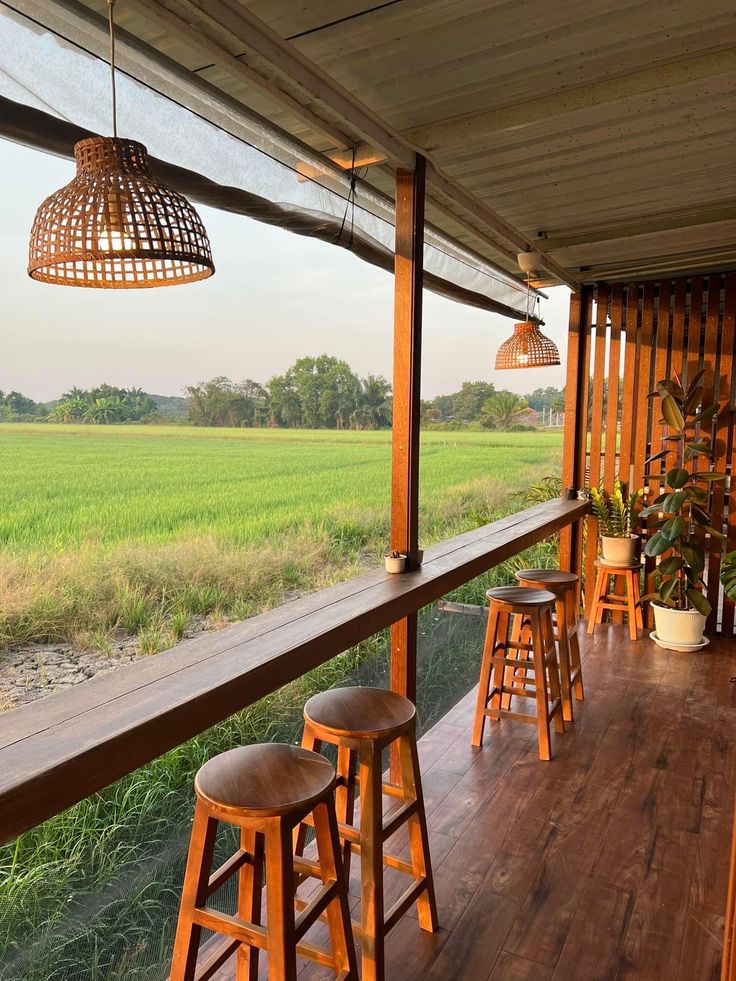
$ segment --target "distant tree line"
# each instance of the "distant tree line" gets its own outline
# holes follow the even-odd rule
[[[78,422],[104,424],[145,421],[151,419],[157,412],[156,402],[139,388],[125,389],[103,384],[91,389],[82,389],[75,387],[64,393],[61,398],[49,411],[49,420],[56,422],[71,423]]]
[[[300,358],[282,374],[273,376],[265,385],[250,379],[236,383],[223,375],[185,388],[186,398],[151,396],[138,388],[120,388],[105,384],[88,389],[73,387],[55,403],[40,404],[16,391],[0,394],[0,421],[46,420],[51,422],[108,424],[138,422],[180,421],[202,426],[376,430],[392,426],[392,397],[390,383],[381,375],[358,376],[345,361],[324,355]],[[421,401],[422,424],[429,427],[455,429],[469,426],[510,430],[541,423],[543,414],[564,413],[565,391],[553,387],[539,388],[525,396],[499,389],[485,381],[468,381],[457,392]]]
[[[389,382],[380,375],[357,376],[346,362],[326,355],[298,359],[284,374],[274,376],[264,385],[251,380],[236,383],[223,376],[186,388],[190,423],[203,426],[229,426],[346,429],[377,429],[391,427],[391,388]]]
[[[31,421],[35,419],[43,418],[48,414],[44,405],[38,403],[19,392],[15,391],[5,393],[0,390],[0,421],[4,422],[11,421]]]
[[[553,387],[540,388],[525,396],[505,390],[497,390],[491,382],[464,382],[460,390],[452,394],[438,396],[431,400],[422,402],[422,420],[425,425],[433,425],[439,428],[462,428],[468,425],[478,424],[485,428],[512,429],[525,428],[538,422],[538,414],[545,412],[563,412],[565,403],[564,391]]]

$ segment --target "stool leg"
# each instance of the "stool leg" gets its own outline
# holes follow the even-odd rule
[[[263,836],[253,830],[241,829],[241,849],[251,855],[251,860],[239,869],[238,892],[238,919],[260,925],[263,876]],[[259,949],[246,944],[241,944],[236,953],[236,966],[235,981],[258,981],[258,971]]]
[[[575,678],[574,687],[576,700],[584,700],[584,689],[582,675],[580,646],[577,628],[576,595],[574,590],[570,590],[566,595],[565,604],[566,613],[565,626],[569,637],[570,665]]]
[[[170,976],[170,981],[194,981],[201,929],[193,920],[195,908],[204,904],[207,897],[207,889],[214,850],[217,821],[211,817],[205,805],[198,799],[195,809],[174,946]]]
[[[438,928],[438,919],[427,828],[415,731],[399,737],[399,745],[402,785],[405,799],[415,799],[417,803],[416,813],[408,819],[408,826],[412,867],[414,879],[424,878],[426,888],[417,900],[417,910],[420,927],[428,932],[436,932]]]
[[[519,660],[521,653],[518,648],[513,646],[516,643],[523,643],[525,634],[525,621],[523,615],[514,615],[511,619],[510,637],[509,648],[506,654],[511,657],[511,650],[514,650],[514,657]],[[503,684],[506,685],[506,674],[510,674],[510,684],[512,685],[519,679],[522,669],[519,668],[513,669],[507,666],[503,673]],[[511,703],[511,693],[505,693],[501,696],[500,705],[501,709],[509,710]]]
[[[598,621],[598,617],[604,612],[599,607],[607,582],[607,576],[600,567],[597,571],[592,603],[588,622],[587,633],[591,635],[594,633],[595,626]]]
[[[295,828],[293,834],[293,850],[295,856],[302,856],[304,852],[308,825],[304,822],[300,822]],[[305,723],[301,745],[304,748],[317,753],[321,753],[322,741],[316,737],[311,727]]]
[[[357,979],[357,967],[347,895],[347,884],[344,873],[337,822],[332,798],[315,806],[313,814],[315,831],[322,879],[325,884],[331,881],[337,882],[337,893],[326,909],[336,973],[345,972],[345,981]]]
[[[507,612],[501,611],[498,615],[492,657],[498,653],[500,657],[507,657],[509,652],[509,633],[510,617]],[[508,667],[501,662],[493,664],[493,676],[492,687],[497,690],[490,700],[490,706],[497,709],[502,708],[503,696],[502,691]]]
[[[634,595],[636,610],[636,620],[638,628],[644,629],[643,612],[641,603],[640,584],[640,577],[638,571],[633,573]]]
[[[565,598],[561,598],[555,605],[556,612],[559,661],[559,670],[563,699],[563,713],[565,721],[574,722],[571,683],[571,661],[570,640],[567,625]]]
[[[628,569],[625,574],[626,592],[630,639],[637,640],[638,638],[637,628],[638,624],[638,615],[635,597],[634,573]]]
[[[362,981],[385,981],[383,871],[383,841],[381,751],[371,740],[363,740],[360,749],[360,793],[361,811],[360,834],[361,885],[362,954]]]
[[[560,681],[560,670],[557,658],[557,650],[555,641],[551,610],[547,609],[540,616],[544,641],[545,660],[548,664],[549,689],[552,700],[557,702],[557,707],[552,714],[556,733],[565,733],[564,716],[564,699]]]
[[[338,750],[336,771],[338,778],[335,797],[337,820],[346,825],[354,825],[356,778],[356,766],[355,753],[349,746],[339,746]],[[351,848],[350,842],[345,841],[342,846],[344,872],[346,883],[350,882]]]
[[[542,625],[539,613],[535,610],[531,616],[532,624],[532,636],[536,699],[539,754],[540,760],[551,760],[551,752],[549,722],[549,709],[546,680],[547,674],[545,664],[545,646],[542,631]]]
[[[494,651],[496,639],[496,632],[498,621],[498,610],[491,604],[486,631],[477,700],[473,731],[471,742],[473,746],[478,747],[482,745],[483,734],[486,718],[485,712],[489,695],[492,664],[492,658]]]
[[[266,819],[265,841],[266,867],[267,928],[268,974],[269,981],[296,981],[296,950],[294,877],[292,847],[292,827],[279,817]]]

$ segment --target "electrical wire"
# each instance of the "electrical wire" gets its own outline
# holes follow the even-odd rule
[[[110,54],[109,58],[110,62],[111,90],[113,137],[117,139],[117,109],[116,92],[115,69],[115,45],[114,22],[114,15],[113,11],[115,0],[107,0],[108,4],[109,48]]]

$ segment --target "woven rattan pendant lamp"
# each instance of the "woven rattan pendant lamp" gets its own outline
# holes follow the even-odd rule
[[[531,276],[535,269],[538,255],[531,253],[519,253],[518,260],[520,266],[527,276],[527,318],[525,322],[514,324],[514,334],[500,346],[496,355],[495,368],[499,370],[553,366],[561,363],[558,349],[554,343],[542,333],[538,322],[530,321]]]
[[[214,271],[209,240],[198,213],[183,196],[161,184],[149,171],[146,146],[117,136],[113,0],[108,0],[110,43],[113,137],[95,137],[81,141],[74,146],[77,169],[75,179],[45,200],[37,211],[30,237],[28,273],[34,280],[61,285],[121,289],[158,287],[197,281],[211,276]]]

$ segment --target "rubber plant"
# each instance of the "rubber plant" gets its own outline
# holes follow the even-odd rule
[[[723,556],[721,567],[720,579],[724,588],[724,592],[728,599],[736,602],[736,551],[732,551]]]
[[[705,551],[721,551],[723,534],[714,527],[708,509],[711,484],[725,479],[725,474],[710,469],[714,454],[711,441],[712,422],[718,411],[718,403],[702,406],[704,369],[694,376],[685,390],[678,374],[659,382],[649,397],[659,399],[662,417],[659,422],[665,427],[664,448],[646,461],[647,466],[661,459],[671,464],[664,478],[665,489],[641,513],[643,517],[655,517],[647,526],[655,531],[645,544],[646,556],[661,557],[655,571],[656,592],[644,597],[674,610],[694,610],[707,617],[712,608],[703,592],[704,586]],[[662,483],[660,475],[650,475],[650,484]]]

